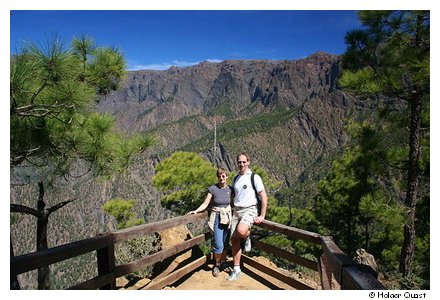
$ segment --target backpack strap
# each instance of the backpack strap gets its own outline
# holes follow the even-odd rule
[[[254,189],[256,200],[257,198],[257,208],[259,215],[261,211],[261,200],[260,196],[257,191],[256,188],[254,179],[255,175],[255,173],[252,173],[251,176],[251,180],[252,188]]]
[[[261,201],[260,197],[256,189],[254,177],[255,177],[255,173],[252,173],[251,176],[251,180],[252,188],[254,189],[257,200],[259,202]]]
[[[254,179],[255,177],[255,173],[252,173],[251,176],[251,181],[252,187],[254,190],[257,196],[257,192]],[[257,198],[258,200],[258,197]]]
[[[232,186],[234,187],[239,175],[238,173],[233,179],[233,181]]]

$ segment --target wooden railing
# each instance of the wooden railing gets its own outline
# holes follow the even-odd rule
[[[91,238],[44,250],[11,258],[10,264],[11,280],[20,274],[91,252],[96,252],[98,275],[84,282],[77,284],[69,289],[116,289],[116,278],[139,271],[180,253],[193,249],[211,237],[208,233],[202,234],[184,241],[170,248],[151,254],[136,261],[115,266],[115,245],[128,240],[194,222],[207,217],[206,213],[194,215],[186,215],[159,222],[142,225],[126,229],[103,234]],[[330,237],[323,237],[318,234],[264,220],[259,226],[266,229],[321,246],[323,251],[321,256],[315,261],[298,256],[257,240],[253,240],[253,246],[276,256],[318,272],[320,276],[322,289],[332,289],[332,279],[338,282],[341,289],[384,289],[383,285],[377,280],[377,276],[371,268],[356,264],[337,247]],[[211,259],[211,254],[195,258],[192,262],[157,280],[153,280],[146,288],[151,289],[160,289],[175,282],[206,263]],[[297,289],[314,289],[305,284],[265,266],[243,254],[242,261],[244,266],[249,265],[292,286]]]
[[[371,267],[363,265],[357,264],[340,249],[333,241],[330,237],[288,226],[265,220],[258,226],[265,228],[274,232],[281,233],[290,237],[321,246],[322,250],[322,254],[317,260],[317,262],[304,258],[295,255],[278,248],[265,244],[259,241],[254,241],[255,246],[266,252],[270,253],[276,256],[284,258],[294,263],[318,272],[320,276],[322,289],[332,289],[332,283],[333,279],[337,282],[341,289],[362,290],[367,290],[386,289],[377,279],[377,274]]]

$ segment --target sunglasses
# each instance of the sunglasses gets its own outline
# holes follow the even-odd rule
[[[248,162],[246,161],[238,161],[237,164],[245,164]]]

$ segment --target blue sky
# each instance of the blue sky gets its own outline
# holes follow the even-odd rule
[[[204,61],[212,61],[217,62],[228,59],[298,59],[309,55],[317,51],[324,51],[335,54],[342,54],[345,49],[344,37],[347,31],[361,27],[356,12],[347,10],[336,11],[332,10],[322,11],[313,10],[303,11],[293,10],[239,11],[235,10],[153,11],[122,10],[106,11],[93,10],[89,11],[81,10],[13,10],[10,16],[10,52],[15,53],[23,45],[23,41],[29,41],[43,43],[56,34],[67,46],[74,36],[85,34],[92,36],[97,44],[118,47],[123,53],[128,63],[128,69],[165,69],[172,65],[184,67]]]

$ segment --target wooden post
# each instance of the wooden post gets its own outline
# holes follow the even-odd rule
[[[108,246],[97,250],[98,277],[99,276],[103,276],[114,272],[115,266],[114,244],[113,243]],[[114,277],[110,283],[103,286],[99,289],[112,289],[110,290],[116,289],[116,278]]]
[[[325,290],[331,290],[332,288],[332,274],[327,261],[326,256],[322,254],[319,260],[318,264],[322,289]]]

